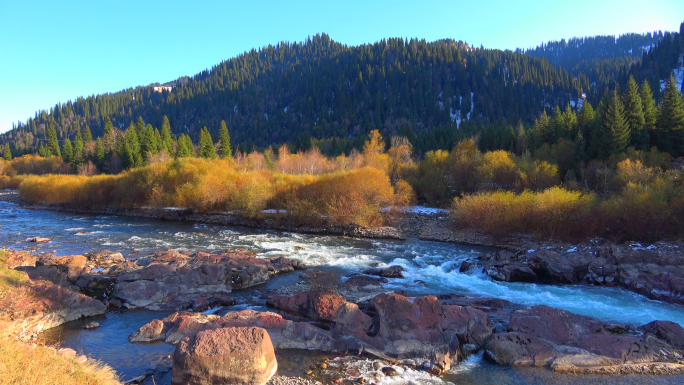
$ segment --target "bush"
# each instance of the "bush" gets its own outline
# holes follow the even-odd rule
[[[595,205],[593,196],[570,191],[558,187],[554,187],[539,193],[527,191],[519,194],[509,191],[486,192],[454,199],[452,206],[452,214],[457,225],[478,228],[496,237],[508,235],[517,232],[531,232],[543,236],[550,236],[564,238],[576,238],[584,236],[590,233],[593,227],[590,221],[592,210]]]
[[[53,174],[67,174],[71,173],[71,169],[69,165],[64,162],[62,158],[56,156],[52,156],[48,158],[45,158],[38,155],[26,155],[15,158],[11,161],[11,167],[15,170],[17,174],[32,174],[36,175]]]

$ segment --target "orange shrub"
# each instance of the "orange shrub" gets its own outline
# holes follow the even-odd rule
[[[37,175],[50,174],[66,174],[71,173],[71,169],[69,165],[64,162],[62,158],[56,156],[52,156],[48,158],[44,158],[38,155],[23,155],[23,156],[15,158],[11,161],[11,167],[15,170],[17,174],[33,174]]]

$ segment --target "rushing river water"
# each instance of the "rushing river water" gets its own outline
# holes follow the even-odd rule
[[[578,285],[563,286],[494,282],[482,273],[458,273],[462,261],[492,250],[486,248],[416,240],[397,241],[360,239],[336,236],[312,235],[254,229],[175,222],[168,222],[99,215],[82,215],[23,209],[12,203],[0,202],[0,245],[12,248],[53,252],[59,255],[77,254],[105,248],[133,256],[166,249],[213,252],[243,247],[265,257],[284,256],[300,260],[311,266],[336,270],[342,277],[376,264],[399,264],[405,268],[404,279],[391,280],[389,287],[405,290],[410,295],[452,293],[501,298],[524,305],[543,304],[602,319],[636,326],[655,320],[671,320],[684,325],[684,310],[679,306],[658,302],[624,290]],[[98,320],[103,327],[94,331],[82,332],[77,323],[57,330],[65,344],[102,359],[130,377],[148,366],[162,363],[174,347],[164,344],[129,344],[126,337],[149,320],[164,317],[164,313],[140,312],[107,315]],[[473,373],[479,373],[480,383],[547,383],[524,375],[528,371],[496,368],[479,360],[463,364],[464,370],[454,374],[452,380],[459,383],[474,383]],[[29,243],[28,239],[36,236],[52,238],[50,242],[42,244]],[[291,274],[269,285],[291,283],[297,276]],[[561,383],[573,383],[577,381],[565,380]]]

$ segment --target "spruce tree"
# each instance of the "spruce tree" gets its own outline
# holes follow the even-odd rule
[[[220,124],[219,136],[220,150],[220,156],[223,158],[232,158],[232,150],[230,141],[230,137],[227,126],[223,119]]]
[[[97,138],[95,146],[94,157],[93,161],[99,169],[103,168],[106,156],[105,152],[105,148],[101,138]]]
[[[645,125],[649,134],[653,135],[654,131],[656,130],[657,114],[657,110],[654,99],[650,84],[646,79],[641,86],[640,90],[640,94],[642,101],[642,106],[644,113],[644,117]]]
[[[72,165],[75,169],[79,165],[83,163],[84,155],[84,144],[80,128],[77,128],[73,144],[73,150]]]
[[[663,102],[657,122],[657,142],[659,149],[668,152],[673,156],[676,157],[684,154],[684,100],[679,90],[677,89],[674,77],[671,75],[663,94]]]
[[[625,118],[625,111],[620,97],[617,91],[616,91],[608,107],[602,124],[604,133],[608,139],[608,143],[610,147],[610,154],[616,154],[624,152],[630,142],[630,128]]]
[[[69,138],[68,137],[64,139],[61,154],[62,152],[62,157],[65,163],[70,164],[72,164],[71,163],[73,159],[73,147],[71,142]]]
[[[161,145],[162,143],[161,149],[166,150],[168,154],[173,154],[173,139],[170,125],[168,117],[164,115],[163,119],[161,135]]]
[[[11,149],[9,143],[5,143],[2,156],[6,161],[11,161],[13,157],[12,156]]]
[[[58,140],[56,131],[54,125],[51,124],[48,129],[48,133],[47,150],[48,156],[53,155],[61,158],[61,152]]]
[[[185,134],[181,134],[178,140],[176,148],[176,153],[175,158],[194,157],[194,150],[192,142],[189,136]]]
[[[140,139],[140,151],[143,159],[146,161],[150,155],[158,153],[158,144],[156,136],[154,129],[151,124],[148,124],[146,128],[143,131],[143,135]]]
[[[119,145],[119,155],[122,160],[124,168],[132,168],[141,166],[143,162],[139,140],[137,134],[137,128],[134,126],[126,130],[125,136]]]
[[[638,150],[645,151],[649,149],[649,135],[645,123],[643,108],[636,81],[635,81],[633,76],[630,76],[628,83],[623,96],[625,112],[625,118],[629,126],[631,134],[630,144],[634,146]]]
[[[92,141],[93,139],[91,131],[89,126],[86,126],[83,131],[83,139],[84,143],[88,143]]]
[[[199,147],[198,151],[200,157],[211,159],[215,159],[217,155],[215,150],[213,141],[209,132],[206,126],[201,130],[200,135]]]

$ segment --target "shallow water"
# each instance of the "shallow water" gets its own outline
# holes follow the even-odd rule
[[[391,280],[389,287],[403,290],[412,295],[452,293],[501,298],[525,305],[543,304],[602,319],[637,326],[657,319],[674,321],[684,325],[684,308],[652,300],[624,290],[578,285],[561,286],[494,282],[482,273],[458,273],[462,261],[493,250],[487,248],[414,240],[399,241],[361,239],[336,236],[313,235],[245,228],[150,220],[100,215],[79,215],[38,210],[27,210],[9,202],[0,202],[0,244],[11,248],[54,252],[59,255],[77,254],[105,248],[133,257],[156,251],[169,249],[216,252],[228,249],[245,248],[265,257],[285,256],[303,261],[310,266],[334,270],[343,276],[359,272],[370,266],[398,264],[404,266],[406,278]],[[129,344],[126,339],[128,335],[153,318],[162,318],[165,314],[150,312],[129,312],[121,314],[110,314],[100,322],[102,326],[94,331],[82,331],[77,323],[55,330],[51,337],[61,335],[65,345],[102,359],[127,376],[138,374],[151,365],[164,365],[164,357],[174,350],[172,346],[164,344]],[[493,383],[527,384],[548,383],[580,383],[576,380],[556,375],[550,380],[547,372],[501,368],[479,361],[464,364],[467,369],[444,378],[455,383]],[[264,290],[295,282],[298,274],[280,276],[261,288],[235,293],[244,304],[262,296]],[[36,236],[52,238],[50,242],[43,244],[29,243],[28,239]],[[598,376],[597,383],[629,383]]]

